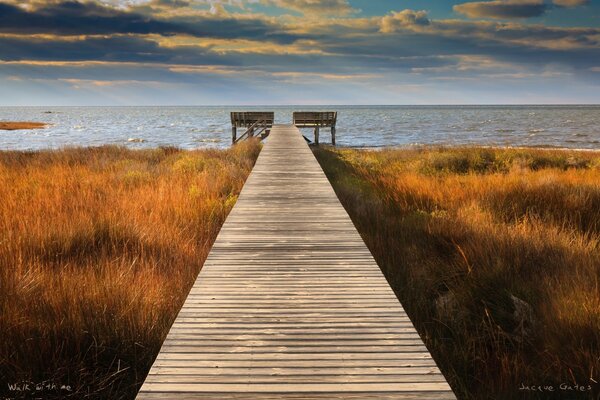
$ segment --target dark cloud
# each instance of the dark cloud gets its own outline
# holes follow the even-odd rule
[[[190,64],[209,65],[233,65],[237,63],[232,59],[214,54],[208,48],[194,47],[172,48],[159,46],[156,42],[139,37],[121,36],[113,37],[90,37],[80,40],[63,40],[59,39],[51,40],[10,37],[0,37],[0,52],[3,61],[19,61],[23,60],[40,61],[96,61],[150,63]]]
[[[185,0],[155,0],[150,3],[160,6],[176,8],[179,7],[185,7],[189,6],[192,2]]]
[[[574,7],[586,5],[590,3],[592,1],[588,0],[553,0],[553,4],[554,4],[560,7]]]
[[[480,21],[437,20],[427,19],[428,24],[398,23],[402,18],[393,18],[380,35],[336,37],[325,37],[320,40],[320,45],[326,52],[336,54],[346,54],[355,63],[363,63],[366,68],[382,68],[403,70],[407,66],[421,67],[425,68],[450,67],[462,56],[480,56],[489,60],[498,60],[504,64],[498,68],[522,67],[527,68],[538,68],[552,64],[579,71],[595,66],[600,58],[600,28],[565,28],[518,24]]]
[[[225,52],[211,46],[160,46],[154,39],[142,36],[120,35],[101,37],[88,37],[76,40],[57,37],[53,39],[22,36],[0,37],[0,52],[2,59],[9,61],[29,60],[48,61],[91,61],[157,63],[185,65],[205,65],[236,66],[263,71],[334,72],[344,73],[362,71],[377,73],[396,72],[408,72],[415,68],[451,68],[461,56],[479,56],[536,67],[551,63],[566,65],[579,70],[597,66],[596,60],[600,59],[599,28],[558,28],[487,22],[431,20],[424,14],[418,14],[418,18],[410,18],[385,34],[377,32],[377,26],[368,29],[356,28],[354,32],[348,29],[341,34],[322,32],[311,38],[311,46],[321,49],[323,53],[312,54],[270,53],[256,53],[231,49]],[[551,45],[558,43],[557,48],[541,47],[542,43]],[[403,18],[394,18],[393,23],[402,22]]]
[[[286,33],[279,26],[271,24],[259,19],[239,19],[228,17],[208,17],[196,16],[162,19],[102,5],[91,2],[65,1],[51,4],[29,11],[10,4],[0,3],[0,32],[22,34],[88,35],[133,34],[157,34],[165,36],[184,34],[199,37],[228,38],[249,38],[259,40],[267,40],[282,43],[292,43],[299,37]]]
[[[538,17],[544,14],[548,9],[548,5],[539,0],[495,0],[491,1],[487,1],[471,2],[455,5],[453,10],[470,18],[489,18],[502,19],[525,18]]]

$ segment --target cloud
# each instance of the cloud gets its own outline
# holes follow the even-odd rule
[[[430,24],[430,19],[429,19],[426,11],[417,11],[406,9],[399,12],[394,12],[381,18],[380,25],[380,31],[383,33],[391,33],[406,27],[416,26],[426,26]]]
[[[494,0],[488,1],[471,2],[460,4],[453,6],[453,10],[470,18],[487,18],[502,19],[525,18],[538,17],[544,14],[548,10],[548,5],[541,0]],[[569,0],[557,0],[560,1],[571,1]]]
[[[442,35],[453,37],[466,38],[478,42],[479,47],[489,43],[494,43],[506,50],[516,53],[520,51],[531,51],[535,49],[544,49],[560,51],[574,51],[578,49],[588,49],[597,53],[600,48],[600,28],[574,28],[552,27],[541,25],[532,25],[502,22],[443,20],[432,23],[432,32]]]
[[[589,4],[591,0],[553,0],[553,4],[554,4],[561,7],[575,7]]]
[[[304,81],[313,80],[349,80],[353,81],[366,80],[370,80],[383,77],[381,75],[369,73],[352,73],[348,74],[338,73],[326,73],[304,72],[276,72],[271,75],[277,78],[283,78],[286,80],[306,80]]]
[[[19,61],[24,60],[44,62],[110,62],[119,63],[128,62],[153,64],[162,63],[208,65],[241,65],[241,57],[225,56],[213,52],[209,46],[201,47],[202,46],[162,47],[155,41],[149,38],[126,36],[69,38],[65,39],[58,38],[4,37],[0,36],[0,59],[7,61]]]
[[[499,54],[511,54],[532,53],[537,49],[549,50],[545,56],[552,56],[551,51],[564,59],[564,52],[583,50],[589,51],[588,56],[598,58],[600,51],[600,28],[592,27],[558,27],[510,22],[484,21],[474,21],[454,19],[430,19],[424,11],[405,10],[381,17],[379,24],[379,29],[383,36],[401,37],[405,40],[389,42],[397,48],[407,46],[420,52],[427,51],[437,52],[442,55],[448,52],[483,51],[487,48]],[[371,45],[368,53],[375,53],[379,50]],[[387,49],[378,54],[388,54],[392,49]],[[375,38],[370,37],[365,41],[376,42]]]
[[[240,38],[254,38],[282,43],[293,43],[298,37],[284,32],[283,28],[265,18],[241,17],[213,15],[208,12],[203,14],[196,14],[168,19],[162,19],[92,2],[64,1],[42,5],[27,10],[17,6],[0,2],[0,32],[26,34],[87,35],[134,34],[144,35],[153,34],[168,36],[182,34],[197,37]]]
[[[347,0],[263,0],[264,4],[269,4],[281,8],[293,10],[305,15],[319,16],[326,15],[330,15],[343,16],[351,14],[357,11],[350,6]]]
[[[492,0],[490,1],[480,1],[463,3],[453,6],[453,10],[470,18],[483,18],[506,19],[526,18],[539,17],[546,13],[553,5],[555,6],[567,8],[580,6],[588,4],[591,0],[552,0],[552,3],[546,3],[542,0]]]

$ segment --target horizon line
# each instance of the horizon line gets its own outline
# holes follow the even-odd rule
[[[183,104],[179,105],[159,104],[137,104],[117,105],[113,104],[81,105],[70,104],[54,105],[47,104],[43,105],[0,105],[0,108],[11,107],[11,108],[26,107],[82,107],[175,107],[453,107],[476,106],[600,106],[600,103],[488,103],[438,104],[335,104],[314,104],[310,105],[298,104],[214,104],[210,105],[206,104]]]

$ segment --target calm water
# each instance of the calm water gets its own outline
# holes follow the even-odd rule
[[[289,123],[293,110],[338,110],[338,145],[365,147],[400,146],[425,144],[448,145],[476,144],[481,145],[558,147],[600,149],[600,106],[402,106],[258,107],[235,107],[0,107],[0,120],[49,122],[51,126],[44,130],[0,131],[0,149],[38,149],[77,145],[81,146],[115,144],[136,148],[172,145],[189,149],[201,147],[226,147],[230,145],[229,111],[275,110],[277,123]],[[323,141],[330,140],[326,129],[321,135]],[[312,133],[308,129],[305,134],[312,139]]]

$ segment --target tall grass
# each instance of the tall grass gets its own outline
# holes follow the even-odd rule
[[[600,156],[596,153],[531,150],[502,150],[470,148],[368,151],[321,149],[314,150],[338,195],[456,393],[465,399],[564,398],[596,398],[599,394],[600,346]],[[536,392],[518,389],[523,385],[553,385],[554,391]]]
[[[0,152],[0,395],[17,396],[6,385],[23,381],[59,385],[38,393],[39,398],[132,398],[145,377],[215,238],[254,163],[259,150],[258,142],[248,141],[229,150],[180,151],[174,148],[133,151],[118,147],[81,148],[36,152]]]

